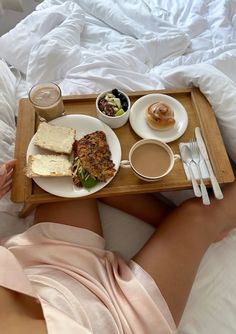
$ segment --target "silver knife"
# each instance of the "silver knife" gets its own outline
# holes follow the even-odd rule
[[[198,145],[201,153],[206,163],[209,173],[211,182],[215,197],[218,199],[223,199],[223,197],[224,197],[218,182],[213,171],[209,157],[207,151],[206,146],[202,137],[201,131],[199,127],[196,127],[195,130],[195,134],[197,142]]]

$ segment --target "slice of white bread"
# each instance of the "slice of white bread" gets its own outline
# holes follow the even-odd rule
[[[28,162],[26,168],[26,176],[30,178],[35,177],[43,177],[48,176],[52,177],[67,176],[72,176],[72,165],[70,161],[69,160],[68,156],[64,155],[44,155],[38,154],[36,155],[30,155],[28,159]]]
[[[76,130],[72,128],[61,126],[53,125],[45,122],[41,122],[39,126],[34,138],[33,143],[38,146],[44,149],[45,149],[58,153],[71,154],[74,141],[75,141]]]

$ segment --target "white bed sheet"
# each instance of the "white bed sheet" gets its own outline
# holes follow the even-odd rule
[[[37,9],[7,34],[0,38],[0,56],[12,67],[11,72],[4,62],[0,61],[0,132],[1,160],[13,157],[15,133],[14,117],[17,112],[16,101],[21,97],[26,96],[29,88],[38,81],[53,81],[59,83],[64,95],[94,93],[115,87],[128,91],[143,89],[155,89],[184,87],[193,85],[198,86],[208,99],[212,106],[217,118],[227,150],[232,160],[236,163],[236,65],[236,0],[210,0],[176,1],[133,0],[129,1],[99,0],[79,0],[73,1],[45,0]],[[236,231],[233,231],[227,238],[211,247],[201,263],[179,330],[183,334],[213,334],[223,333],[232,334],[236,332],[236,319],[234,315],[236,308],[235,288],[236,266]],[[108,247],[121,252],[127,260],[139,249],[153,232],[151,227],[118,211],[99,204]],[[0,235],[6,235],[19,232],[28,227],[33,217],[21,221],[16,217],[20,206],[10,203],[8,195],[0,204]],[[167,194],[174,202],[179,203],[186,197],[192,196],[192,192],[184,192],[180,195]]]

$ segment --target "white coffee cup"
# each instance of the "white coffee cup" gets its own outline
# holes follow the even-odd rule
[[[149,182],[153,182],[157,181],[161,179],[170,173],[174,166],[175,160],[180,159],[179,155],[174,153],[171,148],[167,144],[156,139],[142,139],[134,144],[129,151],[129,155],[128,160],[122,160],[120,164],[121,168],[131,168],[135,175],[141,179]]]

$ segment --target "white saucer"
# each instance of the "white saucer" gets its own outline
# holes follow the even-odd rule
[[[148,94],[138,99],[131,107],[129,120],[131,125],[133,129],[141,138],[148,139],[157,139],[163,142],[167,143],[173,141],[177,139],[183,135],[187,127],[188,123],[188,117],[187,113],[185,109],[181,103],[175,99],[167,95],[163,94]],[[169,105],[173,110],[176,123],[173,128],[163,131],[158,131],[151,128],[147,123],[145,119],[145,111],[147,107],[157,101],[161,101]]]

